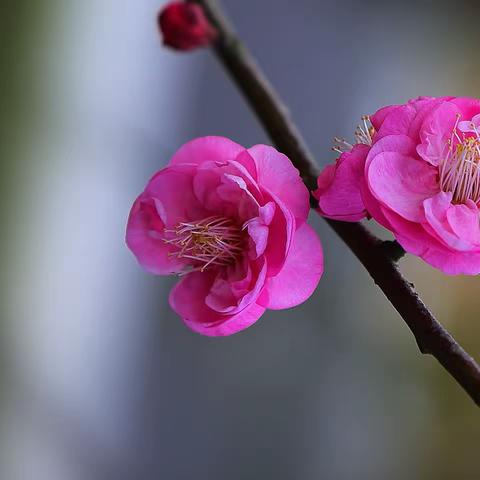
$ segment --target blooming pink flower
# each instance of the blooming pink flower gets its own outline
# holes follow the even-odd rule
[[[170,305],[193,331],[212,336],[228,335],[246,328],[255,322],[267,309],[282,309],[295,306],[306,300],[316,287],[323,271],[323,255],[319,239],[306,220],[309,210],[309,195],[296,170],[288,158],[272,147],[261,145],[246,149],[226,138],[218,137],[205,137],[191,141],[180,148],[166,167],[155,174],[133,205],[128,222],[126,237],[127,244],[145,269],[157,275],[178,274],[182,277],[170,293]]]
[[[323,170],[318,178],[318,189],[313,193],[319,202],[318,209],[323,216],[337,220],[350,221],[358,221],[367,216],[367,212],[361,195],[359,186],[362,179],[365,162],[372,140],[373,129],[367,124],[367,117],[364,117],[362,125],[358,127],[355,133],[357,143],[352,145],[342,138],[334,138],[338,145],[332,149],[341,154],[336,163],[328,166]]]
[[[175,49],[186,51],[205,46],[214,41],[217,35],[217,31],[210,23],[206,17],[202,7],[198,4],[181,1],[169,2],[159,13],[158,18],[159,27],[163,36],[163,44]]]
[[[323,172],[319,180],[319,189],[316,193],[322,213],[338,218],[343,215],[345,220],[358,220],[353,217],[347,218],[352,212],[338,201],[329,211],[322,207],[326,202],[330,208],[334,202],[328,203],[328,191],[322,190],[325,177],[332,176],[330,190],[343,191],[355,206],[357,211],[362,203],[365,212],[391,231],[406,251],[419,256],[433,266],[448,274],[479,274],[480,268],[480,101],[475,99],[447,97],[438,98],[420,97],[405,104],[385,107],[372,116],[372,143],[354,159],[354,149],[350,154],[350,167],[343,167],[345,179],[339,170],[345,161],[336,166],[336,175]],[[357,189],[351,187],[355,182]]]

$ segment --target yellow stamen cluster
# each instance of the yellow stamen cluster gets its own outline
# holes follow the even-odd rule
[[[166,237],[163,241],[178,248],[169,255],[179,258],[189,259],[192,263],[192,268],[187,273],[194,271],[204,271],[210,266],[227,266],[234,263],[242,249],[242,231],[231,219],[220,216],[213,216],[194,222],[181,222],[173,229],[165,230]]]
[[[447,143],[448,147],[447,152],[439,170],[440,186],[443,191],[453,193],[453,203],[460,204],[470,200],[477,204],[480,200],[480,134],[475,130],[472,134],[468,136],[463,133],[461,137],[457,131],[458,118],[457,122],[450,138]]]
[[[371,146],[373,142],[373,137],[375,130],[372,124],[371,124],[369,116],[361,116],[362,123],[358,125],[356,129],[354,134],[355,138],[355,144],[362,144],[366,145]],[[332,150],[340,154],[350,151],[354,146],[344,138],[340,137],[334,137],[334,145],[332,148]]]

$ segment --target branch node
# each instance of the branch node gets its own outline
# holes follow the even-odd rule
[[[386,256],[392,260],[390,261],[397,263],[406,253],[402,246],[395,240],[387,240],[380,243],[380,247],[383,251]]]

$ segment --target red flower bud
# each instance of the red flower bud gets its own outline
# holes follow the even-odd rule
[[[209,45],[217,36],[217,32],[208,20],[201,6],[197,4],[180,1],[169,2],[159,13],[158,18],[158,24],[163,37],[163,44],[172,48],[185,51]]]

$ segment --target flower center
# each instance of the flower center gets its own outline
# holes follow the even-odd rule
[[[445,158],[441,164],[439,172],[440,176],[440,187],[445,192],[452,192],[453,196],[452,202],[456,204],[461,204],[471,199],[474,203],[480,202],[480,135],[475,126],[470,134],[458,133],[457,129],[458,119],[450,138],[447,143],[448,149]]]
[[[164,239],[165,243],[176,246],[178,250],[169,254],[178,258],[192,259],[193,265],[186,273],[193,271],[199,271],[203,272],[208,266],[227,266],[235,262],[243,248],[242,231],[235,222],[228,218],[220,216],[212,216],[196,222],[181,222],[173,229],[164,231],[172,238]]]

